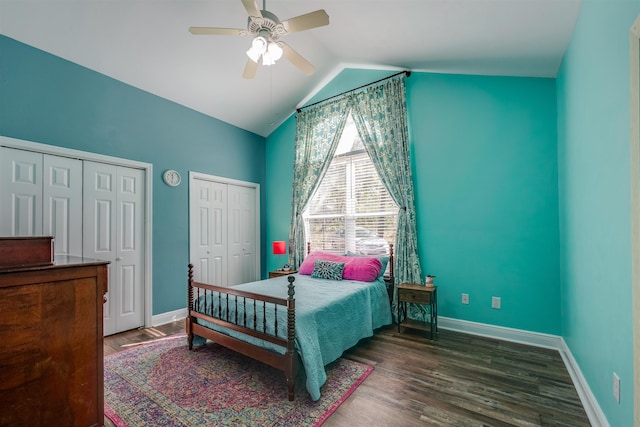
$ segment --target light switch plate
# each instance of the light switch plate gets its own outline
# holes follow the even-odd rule
[[[492,308],[497,309],[501,309],[501,298],[499,297],[492,297]]]

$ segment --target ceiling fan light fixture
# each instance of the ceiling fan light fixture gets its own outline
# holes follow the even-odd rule
[[[253,41],[250,49],[246,52],[248,57],[254,62],[259,63],[261,57],[262,59],[262,65],[267,65],[267,66],[275,64],[282,56],[283,52],[282,48],[273,41],[268,41],[264,36],[257,36]]]
[[[248,57],[254,62],[258,63],[260,56],[264,54],[267,50],[267,40],[262,36],[256,36],[252,42],[252,45],[250,49],[246,51]]]
[[[270,66],[275,64],[275,60],[273,58],[269,53],[266,53],[262,55],[262,65]]]
[[[272,41],[268,43],[267,51],[269,55],[270,55],[274,62],[278,60],[282,57],[283,53],[283,51],[281,47],[276,43]]]
[[[253,41],[252,42],[252,49],[254,49],[257,53],[262,54],[267,51],[267,45],[268,43],[266,38],[260,35],[260,36],[255,37]]]
[[[258,53],[252,48],[250,48],[250,49],[246,51],[247,56],[254,62],[258,63],[259,60],[261,55]]]

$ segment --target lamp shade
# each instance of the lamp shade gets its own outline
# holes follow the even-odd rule
[[[267,51],[271,57],[274,62],[278,60],[282,57],[283,53],[283,49],[278,45],[274,42],[269,42],[267,49]]]
[[[284,241],[274,241],[272,245],[273,249],[273,254],[279,255],[286,254],[286,242]]]

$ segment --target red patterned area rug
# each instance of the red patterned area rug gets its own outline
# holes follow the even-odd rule
[[[295,391],[297,399],[293,402],[288,401],[284,376],[282,372],[208,341],[206,345],[188,350],[186,336],[173,336],[105,357],[105,414],[117,427],[151,426],[320,426],[372,371],[374,367],[344,359],[339,359],[326,367],[328,379],[321,391],[323,396],[314,403],[304,387],[303,373],[299,374]]]

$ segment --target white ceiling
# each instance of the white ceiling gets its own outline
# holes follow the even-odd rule
[[[582,0],[268,0],[266,8],[283,20],[324,8],[330,17],[330,25],[285,36],[283,40],[316,66],[316,72],[308,78],[283,58],[271,67],[260,66],[253,80],[242,79],[250,38],[235,36],[194,36],[187,31],[190,26],[246,28],[247,14],[240,0],[0,0],[0,30],[2,34],[149,92],[260,135],[267,136],[295,110],[345,68],[354,68],[425,71],[466,74],[555,77],[573,31]],[[262,9],[262,0],[256,0]]]

